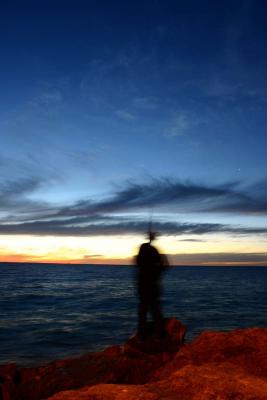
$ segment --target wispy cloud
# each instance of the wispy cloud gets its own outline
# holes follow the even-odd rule
[[[12,181],[0,181],[0,223],[7,224],[17,224],[32,221],[36,221],[37,219],[48,218],[53,215],[58,211],[58,207],[46,201],[42,200],[42,198],[32,198],[32,195],[38,193],[39,190],[51,184],[51,181],[42,177],[35,176],[29,177]]]
[[[102,254],[91,254],[89,255],[85,255],[84,254],[83,259],[88,260],[92,259],[93,258],[101,258],[105,256]]]
[[[84,236],[89,235],[139,234],[147,231],[147,220],[143,218],[141,214],[152,208],[168,213],[172,212],[173,216],[172,221],[168,222],[155,218],[153,225],[154,229],[165,235],[199,235],[217,233],[226,233],[232,235],[267,235],[267,229],[260,227],[237,226],[217,223],[181,223],[178,216],[179,212],[218,212],[253,215],[258,214],[267,215],[267,180],[245,188],[238,182],[232,182],[222,185],[207,186],[190,182],[182,182],[165,178],[152,180],[145,184],[129,182],[102,200],[94,201],[90,199],[84,199],[64,207],[57,206],[31,200],[28,195],[39,189],[42,182],[35,178],[16,182],[6,182],[2,184],[0,195],[0,210],[11,213],[13,217],[5,216],[0,227],[0,234],[72,235]],[[138,219],[133,213],[140,213]]]
[[[68,206],[60,208],[54,216],[60,217],[91,216],[99,213],[104,214],[116,213],[125,211],[129,212],[145,210],[155,207],[171,209],[175,211],[184,211],[197,212],[201,211],[210,212],[234,212],[238,214],[267,214],[267,180],[250,186],[244,187],[238,182],[230,182],[218,185],[211,185],[199,184],[188,181],[184,182],[174,179],[162,178],[160,179],[152,179],[146,183],[137,183],[133,181],[129,181],[122,185],[116,188],[114,192],[107,196],[102,200],[94,201],[90,199],[83,199]],[[2,207],[8,207],[12,199],[18,202],[28,193],[35,191],[43,183],[34,177],[28,179],[11,182],[3,182],[0,194],[1,203]]]
[[[179,137],[190,134],[195,128],[199,127],[206,122],[203,116],[201,118],[198,116],[191,110],[190,114],[186,111],[179,111],[174,114],[166,124],[165,128],[164,128],[162,133],[163,137],[168,137],[170,138],[175,137]]]
[[[163,134],[164,137],[172,137],[183,136],[187,131],[191,125],[189,120],[186,115],[182,114],[180,114],[172,121],[166,129],[164,129]]]
[[[126,211],[147,210],[154,207],[171,209],[178,211],[226,211],[228,206],[230,212],[232,207],[238,211],[238,204],[241,210],[251,202],[251,198],[238,190],[238,183],[232,182],[222,185],[212,186],[197,184],[190,182],[182,182],[166,178],[154,179],[148,183],[144,183],[127,182],[125,186],[119,189],[109,197],[103,200],[95,202],[88,200],[80,201],[69,207],[62,208],[58,214],[62,216],[85,215],[91,215],[97,213],[110,213]],[[257,210],[257,200],[254,205]],[[260,210],[263,211],[263,206]]]
[[[108,219],[105,222],[105,216],[98,216],[92,221],[84,219],[76,222],[65,219],[61,220],[54,220],[29,222],[6,224],[0,224],[0,234],[24,234],[62,236],[91,236],[114,235],[130,235],[142,234],[146,232],[148,228],[147,220],[143,220],[137,221],[133,219],[126,221],[118,219],[115,223],[111,223]],[[197,235],[225,233],[237,235],[267,235],[267,229],[263,228],[255,228],[237,227],[223,224],[187,223],[177,223],[167,222],[165,223],[154,220],[153,223],[153,229],[159,232],[163,235]]]
[[[55,89],[53,90],[42,92],[38,99],[39,103],[44,104],[54,105],[55,104],[59,104],[63,101],[63,97],[61,92],[59,90]]]
[[[1,182],[0,191],[0,210],[9,211],[9,210],[22,211],[29,210],[33,208],[38,208],[39,209],[41,205],[44,206],[44,203],[40,202],[34,202],[27,198],[27,195],[30,194],[40,187],[42,183],[39,178],[34,177],[29,178],[21,179],[14,181],[7,181]]]
[[[267,265],[267,253],[265,252],[260,253],[252,252],[248,253],[230,252],[221,252],[217,253],[202,253],[186,254],[168,255],[173,265],[235,265]]]
[[[121,109],[116,111],[116,115],[120,118],[124,120],[131,121],[136,120],[137,117],[131,112],[126,110]]]
[[[133,102],[133,106],[138,110],[152,110],[150,111],[157,110],[160,106],[160,102],[158,97],[154,96],[144,96],[142,97],[138,97],[134,98]]]
[[[189,239],[179,239],[179,241],[184,242],[197,242],[195,243],[201,242],[205,242],[205,240],[192,238],[193,239],[187,238]]]

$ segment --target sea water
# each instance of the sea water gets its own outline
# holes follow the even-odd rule
[[[80,355],[86,352],[100,350],[109,345],[124,343],[136,330],[136,314],[137,302],[135,290],[135,268],[128,266],[110,266],[2,263],[0,267],[0,363],[15,362],[22,366],[30,366],[37,365],[61,358]],[[169,267],[162,280],[163,293],[162,298],[162,307],[165,316],[174,316],[187,326],[187,340],[191,340],[205,330],[215,330],[226,331],[231,329],[255,326],[267,327],[267,267],[198,267]]]

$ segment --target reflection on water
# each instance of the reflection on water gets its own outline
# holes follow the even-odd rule
[[[136,329],[136,302],[132,267],[106,267],[47,265],[1,265],[0,267],[0,340],[1,346],[0,363],[15,361],[22,365],[35,365],[59,358],[100,349],[110,344],[123,343]],[[267,268],[259,267],[240,267],[236,268],[226,267],[180,267],[171,269],[166,273],[163,283],[164,290],[163,307],[165,315],[178,317],[188,328],[187,337],[189,341],[204,329],[223,330],[251,326],[266,326],[267,296]]]

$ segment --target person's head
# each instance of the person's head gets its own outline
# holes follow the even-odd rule
[[[148,234],[148,238],[150,243],[154,240],[156,239],[156,232],[149,231]]]

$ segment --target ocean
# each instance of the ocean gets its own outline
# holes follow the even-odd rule
[[[33,366],[43,364],[56,359],[80,355],[86,352],[100,350],[109,345],[124,343],[136,331],[136,314],[137,302],[134,282],[135,268],[124,266],[109,266],[1,263],[0,268],[0,364],[15,362],[21,366]],[[216,330],[225,331],[233,329],[255,326],[267,327],[267,267],[184,267],[171,267],[166,271],[162,281],[163,290],[162,303],[164,316],[174,316],[187,326],[186,340],[190,341],[204,330]]]

